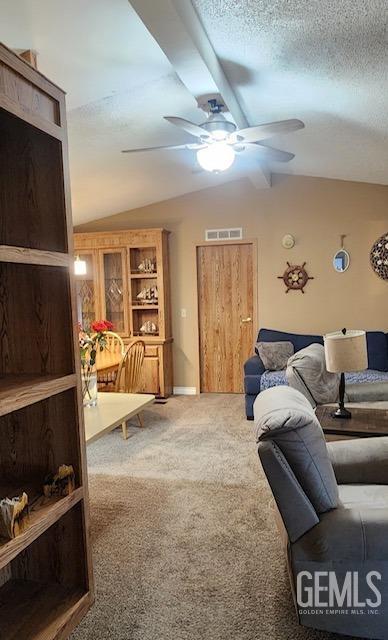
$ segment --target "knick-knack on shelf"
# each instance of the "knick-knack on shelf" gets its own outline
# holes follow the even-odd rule
[[[147,273],[151,273],[155,272],[155,263],[149,258],[145,258],[138,266],[138,271],[140,272]]]
[[[156,286],[151,286],[153,287],[147,287],[141,290],[137,296],[136,296],[138,300],[142,303],[147,304],[157,304],[158,302],[158,291]]]
[[[6,498],[0,501],[0,536],[7,539],[12,539],[19,535],[24,531],[28,524],[29,515],[28,508],[28,498],[27,494],[23,492],[23,495],[12,498]]]
[[[140,332],[146,334],[153,334],[157,333],[158,330],[156,324],[149,320],[148,319],[140,328]]]
[[[60,497],[70,495],[75,489],[75,473],[72,465],[61,465],[56,474],[50,474],[46,477],[43,488],[44,496],[49,497],[57,496]]]

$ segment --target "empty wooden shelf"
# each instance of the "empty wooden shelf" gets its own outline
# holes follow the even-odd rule
[[[76,309],[73,293],[73,259],[64,93],[10,50],[0,44],[0,224],[0,499],[27,493],[31,510],[27,528],[14,539],[0,539],[0,640],[65,640],[93,602],[93,581],[89,542],[87,477],[85,467],[85,448],[78,351],[75,335]],[[68,496],[43,499],[43,485],[47,475],[56,472],[61,464],[73,465],[75,475],[75,490]]]
[[[45,640],[49,638],[63,639],[67,637],[90,606],[90,593],[85,564],[86,556],[83,535],[83,505],[81,500],[69,510],[13,559],[7,566],[8,578],[0,589],[1,640]]]

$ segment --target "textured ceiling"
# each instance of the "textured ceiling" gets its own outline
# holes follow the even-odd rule
[[[161,50],[126,0],[0,0],[0,40],[12,48],[33,48],[37,50],[39,69],[67,91],[70,157],[74,220],[76,224],[179,195],[236,178],[254,166],[255,159],[239,156],[236,168],[219,176],[191,173],[196,166],[193,152],[161,152],[131,156],[119,153],[124,148],[185,142],[184,134],[162,120],[162,115],[177,115],[201,122],[202,114]],[[274,146],[295,152],[297,157],[287,165],[271,165],[274,171],[374,182],[388,184],[388,5],[386,0],[192,0],[251,125],[295,116],[306,122],[305,130],[273,140]]]
[[[281,147],[296,153],[296,157],[289,165],[275,165],[275,171],[388,184],[388,4],[385,0],[192,0],[230,81],[251,124],[296,116],[305,122],[307,129],[282,139]]]
[[[228,181],[230,176],[191,173],[197,168],[194,153],[188,151],[148,153],[134,156],[121,154],[121,149],[194,141],[162,119],[163,115],[180,115],[200,122],[203,117],[193,98],[179,80],[167,59],[126,0],[0,0],[0,40],[12,48],[32,48],[37,50],[39,69],[67,91],[71,185],[73,206],[73,221],[77,224]]]

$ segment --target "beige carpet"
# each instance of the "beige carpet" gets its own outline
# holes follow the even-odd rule
[[[198,397],[174,397],[165,405],[155,405],[144,414],[146,429],[134,427],[129,430],[130,437],[125,443],[117,430],[88,447],[93,545],[97,594],[96,604],[73,636],[74,640],[188,640],[327,639],[335,636],[302,629],[296,622],[282,554],[270,507],[270,494],[259,466],[251,423],[244,419],[243,397],[234,395],[205,395]]]

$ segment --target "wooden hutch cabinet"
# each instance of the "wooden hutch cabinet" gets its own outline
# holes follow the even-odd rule
[[[114,232],[76,233],[74,237],[75,255],[86,262],[86,274],[76,278],[78,318],[82,325],[89,325],[93,320],[103,318],[111,321],[114,325],[114,331],[121,335],[126,343],[136,337],[141,337],[146,345],[146,350],[141,391],[155,394],[162,397],[168,397],[172,392],[172,348],[168,246],[168,231],[161,229],[145,229]]]

